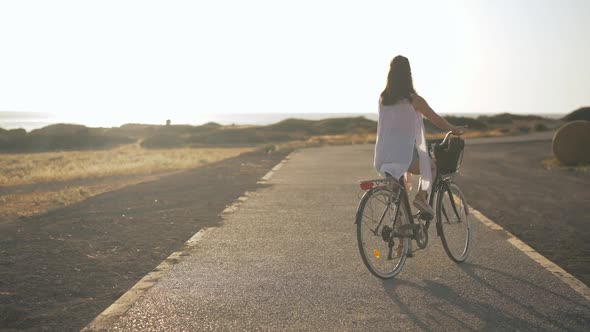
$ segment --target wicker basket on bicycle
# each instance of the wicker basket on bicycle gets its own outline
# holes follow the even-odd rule
[[[457,172],[460,166],[462,161],[465,143],[461,137],[450,137],[444,144],[438,143],[433,144],[431,152],[435,156],[438,172],[441,174],[451,174]]]

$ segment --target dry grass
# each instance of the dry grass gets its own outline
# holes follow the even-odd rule
[[[229,158],[254,149],[250,147],[246,148],[202,148],[196,149],[184,148],[161,150],[143,149],[134,144],[120,147],[112,150],[94,151],[56,152],[22,154],[0,154],[0,186],[7,186],[32,183],[48,182],[133,174],[151,174],[165,171],[187,169]]]
[[[183,148],[158,150],[154,149],[143,149],[135,144],[109,150],[95,151],[55,152],[23,154],[0,154],[0,186],[59,181],[78,179],[103,177],[115,175],[142,174],[152,174],[165,171],[186,169],[221,160],[254,149],[253,147],[231,148]],[[369,134],[331,135],[315,136],[303,141],[293,141],[277,145],[283,148],[300,148],[325,145],[370,144],[375,143],[375,133]],[[479,137],[505,136],[511,133],[498,129],[493,130],[481,131],[468,130],[464,137],[468,138]],[[444,133],[426,135],[429,139],[442,138]]]
[[[361,134],[339,135],[328,135],[316,136],[312,137],[306,141],[309,144],[314,146],[327,145],[338,145],[361,144],[371,144],[375,143],[376,138],[376,134],[370,133],[372,134]]]
[[[9,186],[35,183],[39,184],[60,181],[66,181],[63,185],[53,186],[36,186],[29,191],[24,193],[0,195],[0,218],[19,216],[32,216],[53,209],[73,204],[99,194],[154,179],[154,174],[192,168],[236,156],[242,153],[254,150],[254,148],[201,148],[197,149],[185,148],[162,150],[143,149],[136,145],[128,145],[116,149],[101,151],[60,152],[21,154],[0,154],[0,186]],[[96,178],[90,183],[72,186],[67,180],[87,179]]]
[[[557,159],[553,158],[552,159],[544,160],[542,163],[544,167],[548,170],[558,169],[561,170],[579,171],[584,172],[590,172],[590,164],[585,164],[573,166],[566,166],[560,163]]]
[[[89,184],[71,186],[66,183],[60,187],[45,190],[40,187],[27,193],[0,195],[0,217],[23,216],[31,216],[56,208],[73,204],[99,194],[153,179],[152,174],[191,168],[229,158],[257,148],[258,147],[226,148],[184,148],[157,150],[144,149],[134,144],[110,150],[100,151],[56,152],[24,154],[0,154],[0,186],[4,186],[95,178],[100,179]],[[374,144],[376,139],[376,133],[366,134],[332,135],[315,136],[305,140],[288,142],[272,146],[272,149],[296,149],[329,145]],[[500,130],[476,131],[469,130],[464,137],[507,136],[509,132]],[[444,133],[426,136],[430,139],[443,137]],[[548,161],[545,167],[552,168],[557,166]],[[116,175],[131,175],[128,177],[110,177]],[[587,171],[590,167],[586,166],[581,168]]]
[[[22,194],[14,194],[0,195],[0,203],[2,207],[0,210],[0,218],[5,219],[16,216],[31,216],[45,212],[49,210],[73,204],[84,200],[88,198],[105,192],[117,190],[124,187],[153,179],[153,176],[144,176],[131,179],[113,179],[92,185],[78,186],[71,187],[67,186],[56,190],[48,191],[35,191]]]

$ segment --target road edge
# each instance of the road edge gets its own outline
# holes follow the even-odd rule
[[[469,206],[470,213],[479,221],[490,229],[501,232],[507,237],[507,241],[534,261],[536,262],[560,280],[569,286],[583,297],[590,302],[590,288],[585,284],[562,268],[539,253],[524,242],[502,227],[488,218],[479,211],[471,206]]]
[[[106,331],[110,325],[129,310],[139,298],[155,285],[160,278],[161,278],[186,256],[189,256],[186,252],[198,244],[211,228],[205,227],[197,232],[188,240],[184,244],[181,249],[172,253],[165,259],[154,269],[146,275],[108,307],[98,315],[88,324],[80,332],[101,331]],[[249,198],[250,192],[246,192],[226,208],[218,215],[222,216],[234,213]],[[258,181],[257,184],[267,184],[271,178],[291,157],[294,152],[291,152]]]

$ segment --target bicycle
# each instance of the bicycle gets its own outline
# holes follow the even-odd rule
[[[358,245],[362,260],[370,272],[377,277],[384,279],[392,278],[400,273],[409,254],[410,241],[415,240],[419,249],[425,249],[428,244],[428,232],[432,219],[435,219],[437,233],[449,258],[458,264],[465,261],[469,255],[472,239],[472,228],[468,217],[469,213],[468,205],[462,192],[453,179],[462,162],[464,142],[460,137],[451,137],[452,131],[447,133],[441,143],[432,144],[429,154],[437,156],[437,174],[433,182],[432,192],[429,198],[429,204],[435,212],[434,217],[421,212],[412,215],[403,176],[398,180],[390,178],[361,181],[360,186],[365,193],[360,200],[355,219]],[[451,142],[455,142],[455,149],[451,149]]]

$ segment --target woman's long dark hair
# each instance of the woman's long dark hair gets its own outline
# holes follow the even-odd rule
[[[412,95],[416,93],[414,89],[409,61],[406,57],[399,55],[390,62],[390,70],[388,74],[386,87],[381,94],[381,103],[384,105],[392,105],[404,99],[411,100]]]

